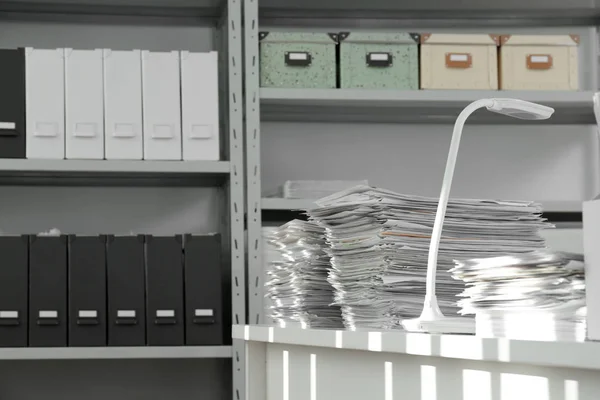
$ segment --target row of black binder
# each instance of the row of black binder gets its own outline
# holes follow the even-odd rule
[[[132,236],[70,236],[0,236],[1,267],[0,272],[0,347],[133,346],[223,345],[226,340],[224,326],[228,322],[224,305],[227,282],[221,262],[220,235]]]

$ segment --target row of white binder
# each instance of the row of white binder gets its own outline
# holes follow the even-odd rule
[[[26,76],[26,157],[40,159],[194,160],[219,160],[218,61],[216,52],[197,53],[184,51],[156,52],[136,50],[131,51],[55,49],[39,49],[27,48],[25,52]]]

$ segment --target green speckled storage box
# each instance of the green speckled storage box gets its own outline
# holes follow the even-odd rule
[[[418,51],[419,35],[411,33],[388,33],[344,32],[339,34],[340,48],[340,79],[342,88],[389,89],[419,90],[419,60]]]
[[[259,36],[260,40],[260,77],[261,87],[296,88],[336,88],[336,58],[337,34],[317,33],[261,32]]]

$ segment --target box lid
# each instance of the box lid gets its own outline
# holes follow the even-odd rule
[[[541,46],[578,46],[580,42],[580,38],[579,35],[572,35],[567,34],[563,35],[501,35],[501,45],[504,46],[518,45]]]
[[[300,32],[270,32],[264,31],[259,33],[259,41],[262,43],[300,43],[323,44],[337,44],[338,38],[338,33],[322,33]]]
[[[386,44],[418,44],[420,39],[420,35],[416,33],[397,33],[375,32],[341,32],[339,35],[339,41],[345,43],[363,43]]]
[[[498,46],[500,43],[500,35],[492,34],[454,34],[432,33],[421,33],[421,44],[456,44],[479,45],[493,45]]]

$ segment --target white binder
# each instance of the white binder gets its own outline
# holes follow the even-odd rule
[[[218,52],[196,53],[181,51],[181,80],[183,155],[183,160],[219,160],[220,156],[219,141],[219,110],[218,87]]]
[[[65,114],[64,49],[42,49],[26,48],[26,158],[43,159],[65,159]]]
[[[181,160],[182,156],[180,79],[179,52],[175,51],[169,52],[158,52],[142,51],[143,112],[144,138],[144,160]]]
[[[81,50],[65,49],[66,105],[66,159],[104,159],[104,128],[103,105],[103,53],[102,49],[90,50]]]
[[[143,156],[142,101],[141,50],[125,51],[116,51],[105,49],[104,54],[105,140],[105,158],[116,160],[141,160]]]

